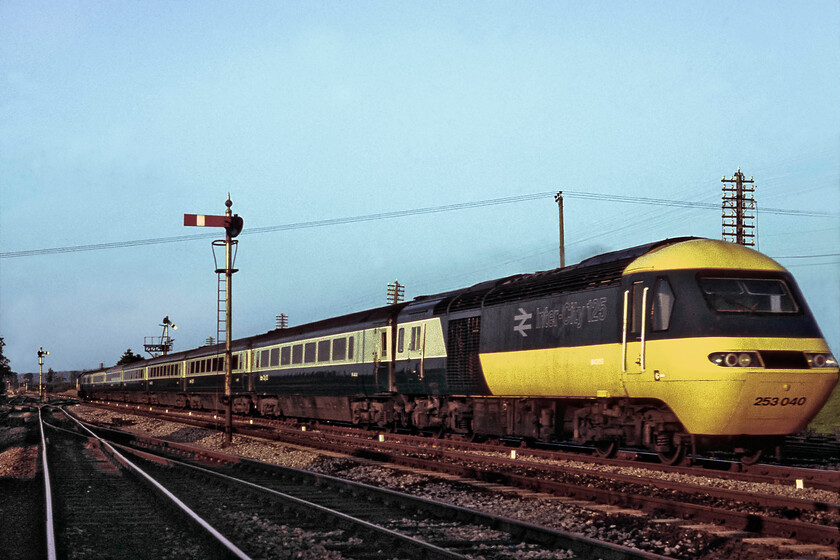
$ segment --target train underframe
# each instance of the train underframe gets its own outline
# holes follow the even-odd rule
[[[531,441],[566,441],[594,445],[598,454],[607,457],[614,455],[620,447],[636,447],[656,452],[664,463],[677,463],[687,454],[693,454],[702,449],[737,449],[743,460],[776,443],[776,439],[752,437],[743,441],[738,438],[695,436],[686,432],[676,416],[662,403],[656,400],[527,398],[385,394],[363,397],[319,395],[290,395],[239,393],[234,396],[232,407],[235,413],[323,421],[334,421],[363,426],[485,437],[511,437]],[[198,410],[223,410],[224,405],[221,393],[119,391],[101,395],[107,399]]]

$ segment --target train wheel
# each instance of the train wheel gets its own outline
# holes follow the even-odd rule
[[[602,458],[613,458],[617,454],[618,448],[618,442],[614,440],[604,440],[602,441],[595,442],[595,455]]]
[[[668,465],[675,465],[681,462],[685,454],[685,447],[683,444],[679,444],[668,452],[658,452],[657,455],[661,463]]]
[[[739,453],[738,454],[738,460],[744,465],[752,465],[758,462],[761,457],[763,453],[762,448],[757,450],[745,450]]]

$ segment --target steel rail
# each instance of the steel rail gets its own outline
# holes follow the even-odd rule
[[[47,450],[46,439],[44,431],[44,423],[41,412],[42,407],[38,407],[39,426],[40,432],[42,456],[42,464],[44,479],[46,510],[46,543],[48,560],[56,560],[57,556],[54,523],[54,514],[52,501],[52,493],[47,455]]]

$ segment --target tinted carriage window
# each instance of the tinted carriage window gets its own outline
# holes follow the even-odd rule
[[[669,329],[675,298],[674,294],[669,282],[666,278],[658,278],[654,288],[653,297],[652,316],[651,327],[653,331],[665,331]]]
[[[305,343],[304,350],[304,363],[314,363],[316,360],[316,342]]]
[[[354,359],[354,337],[349,337],[348,342],[347,359],[351,359],[350,360]]]
[[[299,344],[293,347],[292,354],[292,364],[301,364],[303,361],[303,345]]]
[[[318,342],[318,357],[317,355],[318,362],[325,362],[330,360],[331,340],[325,340]]]
[[[698,281],[708,305],[715,311],[726,313],[798,313],[798,306],[791,293],[784,279],[713,278],[709,277],[700,277]]]
[[[280,349],[278,348],[273,348],[270,352],[270,366],[273,367],[277,367],[279,364],[279,355]]]
[[[289,365],[291,362],[291,346],[286,346],[281,349],[281,365]]]
[[[347,356],[347,345],[346,343],[347,339],[343,338],[338,338],[333,341],[332,352],[333,360],[339,361],[341,360],[345,360]]]
[[[404,350],[404,346],[405,330],[404,328],[400,328],[398,332],[397,351],[397,353],[402,353]]]
[[[260,352],[260,356],[259,367],[264,368],[269,367],[269,350],[264,350]]]

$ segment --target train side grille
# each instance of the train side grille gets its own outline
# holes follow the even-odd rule
[[[446,381],[449,390],[454,393],[469,394],[487,394],[488,390],[483,374],[479,357],[480,331],[480,316],[450,320],[448,328]]]
[[[760,355],[766,369],[809,369],[808,363],[803,353],[794,351],[759,351]]]

